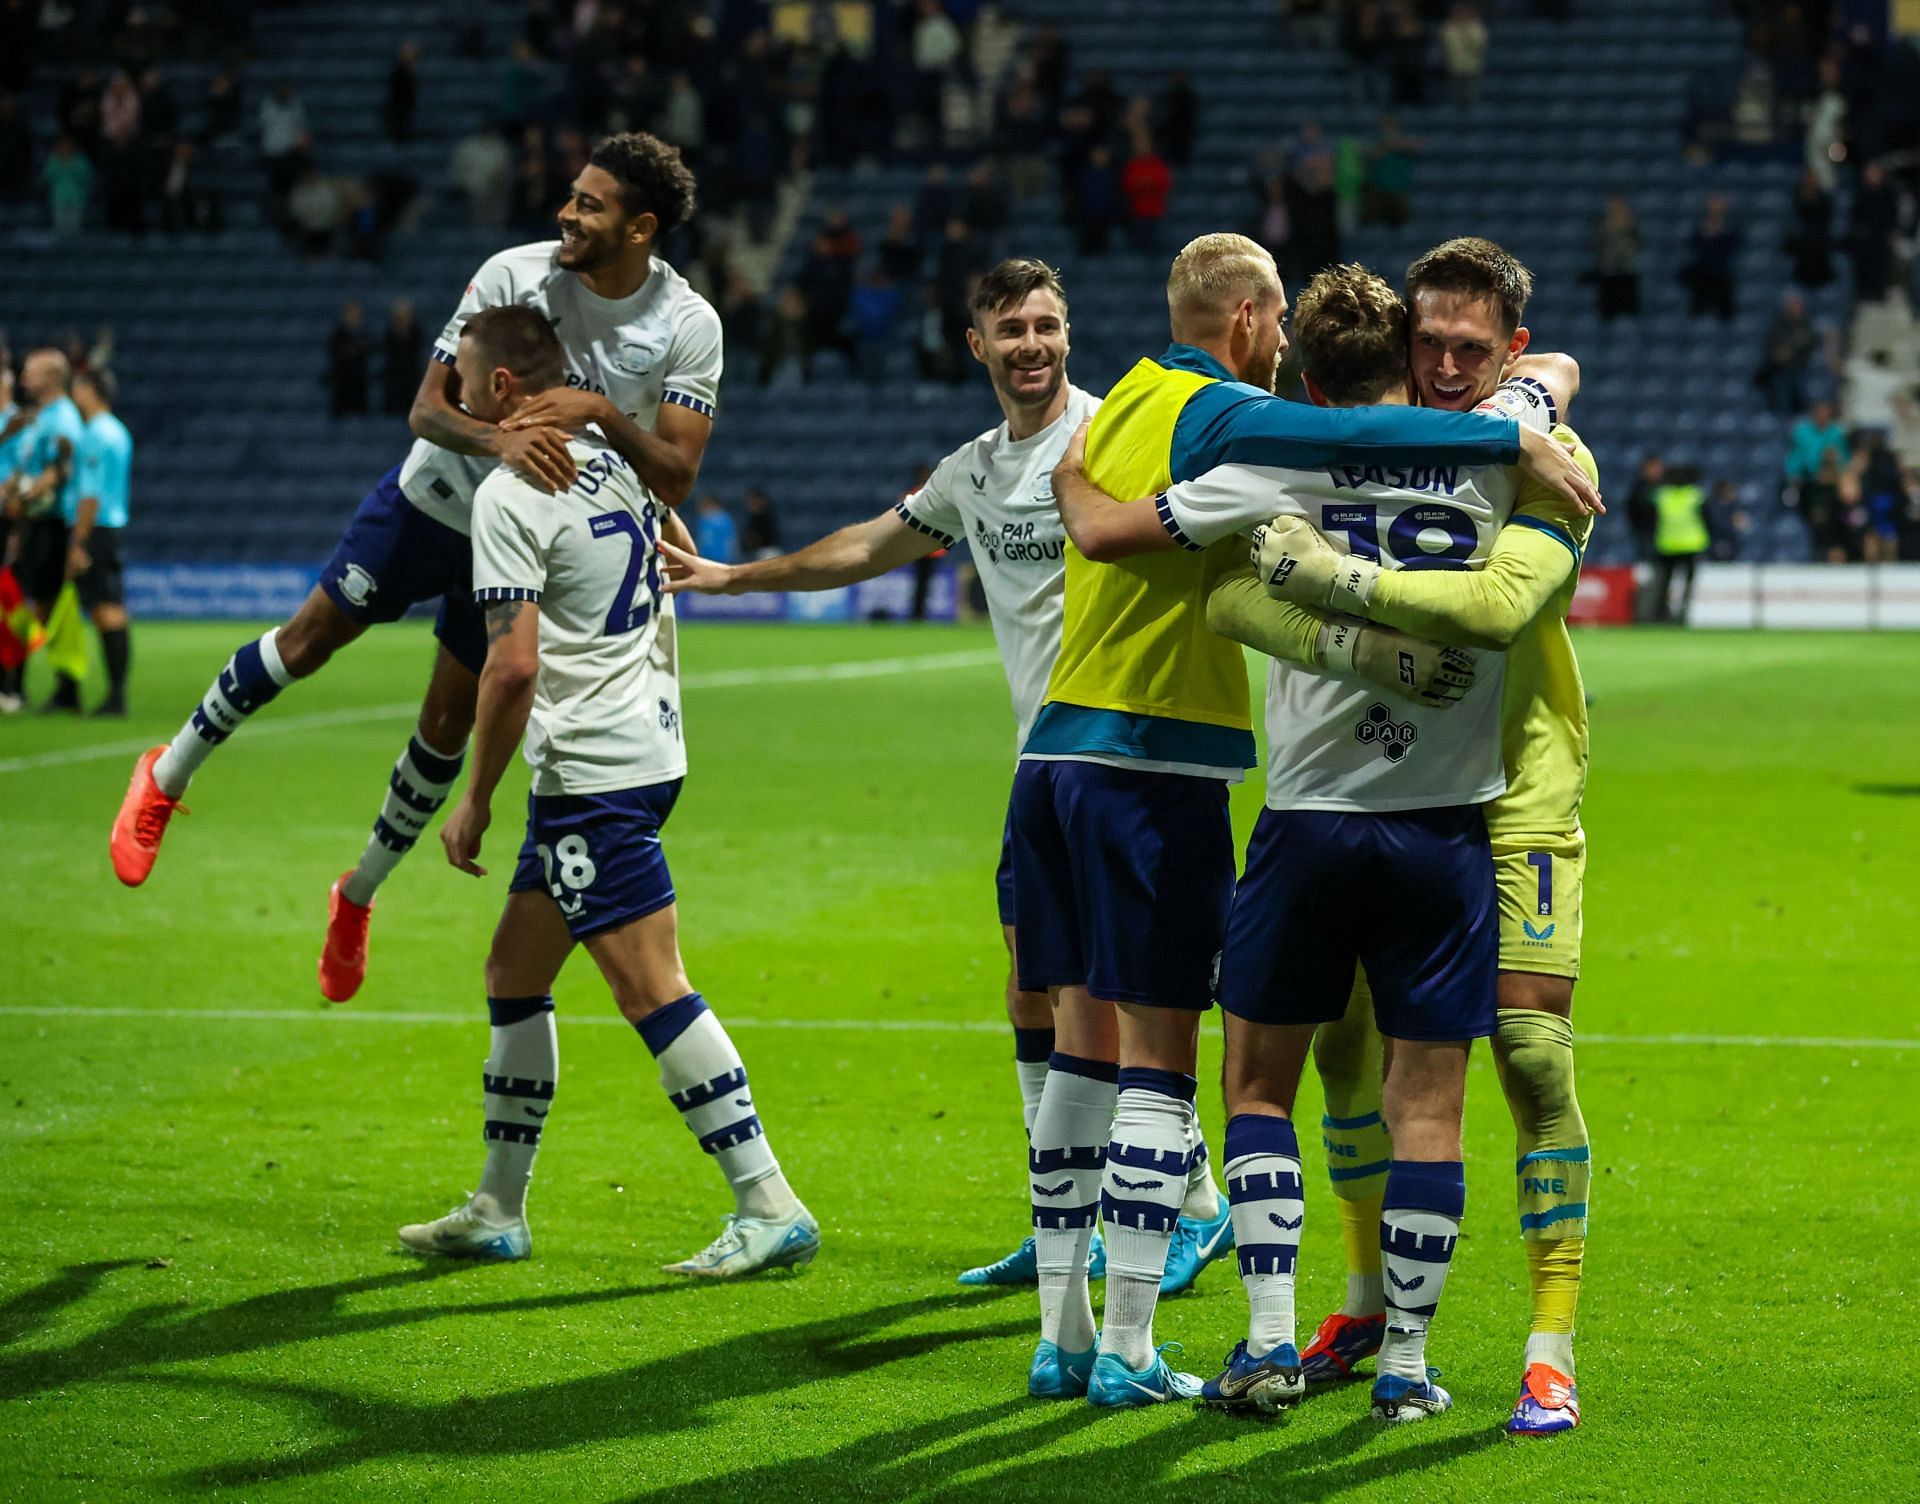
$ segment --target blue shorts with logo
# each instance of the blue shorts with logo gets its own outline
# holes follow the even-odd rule
[[[1499,928],[1494,865],[1480,805],[1392,813],[1356,813],[1306,810],[1262,811],[1248,847],[1246,868],[1235,894],[1221,966],[1219,997],[1222,1009],[1253,1022],[1278,1026],[1330,1022],[1343,1017],[1358,962],[1372,990],[1377,1026],[1386,1037],[1422,1041],[1456,1041],[1490,1036],[1495,1030]]]
[[[363,499],[320,577],[320,586],[336,605],[356,622],[368,625],[398,621],[413,605],[436,599],[440,600],[434,633],[458,661],[476,674],[484,667],[486,647],[484,610],[472,601],[470,538],[416,508],[400,490],[398,465]]]
[[[682,779],[664,783],[586,795],[530,795],[527,831],[508,891],[545,891],[555,900],[576,942],[643,917],[675,902],[675,892],[659,835],[680,793]]]
[[[1074,761],[1022,761],[1015,778],[1011,820],[1018,982],[1025,991],[1084,984],[1094,996],[1112,1001],[1197,1010],[1211,1007],[1217,965],[1233,895],[1235,862],[1226,784],[1219,780]]]

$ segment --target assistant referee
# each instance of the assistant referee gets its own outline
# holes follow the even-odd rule
[[[76,457],[76,483],[66,494],[62,507],[69,530],[65,576],[75,582],[81,606],[87,611],[100,635],[109,681],[108,695],[93,713],[116,718],[127,714],[126,683],[130,659],[129,619],[125,605],[122,535],[129,519],[129,489],[133,442],[127,427],[112,411],[116,385],[110,371],[87,371],[74,377],[72,395],[86,423]],[[79,682],[62,675],[53,702],[59,708],[79,709]]]

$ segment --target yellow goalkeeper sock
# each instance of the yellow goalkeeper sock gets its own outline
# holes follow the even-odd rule
[[[1322,1121],[1322,1136],[1332,1190],[1337,1198],[1348,1276],[1342,1315],[1379,1316],[1385,1309],[1380,1240],[1380,1221],[1392,1148],[1381,1114],[1381,1042],[1373,1025],[1371,996],[1363,974],[1357,974],[1347,1013],[1340,1024],[1323,1028],[1315,1042],[1316,1066],[1321,1077],[1326,1108]]]

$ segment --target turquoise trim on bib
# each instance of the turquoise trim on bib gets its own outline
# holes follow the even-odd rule
[[[1252,731],[1148,715],[1051,702],[1042,706],[1021,755],[1049,758],[1095,755],[1153,763],[1227,769],[1246,769],[1258,764]]]

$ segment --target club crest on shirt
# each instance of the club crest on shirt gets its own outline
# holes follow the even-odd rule
[[[664,340],[647,341],[625,340],[620,343],[607,358],[608,364],[623,375],[635,378],[644,377],[664,355],[666,346]]]

